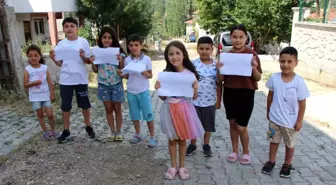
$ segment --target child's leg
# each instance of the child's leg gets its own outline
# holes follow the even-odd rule
[[[148,128],[150,133],[150,137],[154,137],[154,115],[152,106],[150,93],[149,90],[146,91],[140,94],[139,98],[140,106],[143,115],[143,119],[147,121]]]
[[[191,142],[192,145],[196,145],[197,143],[197,139],[192,139]],[[205,133],[204,136],[205,138]]]
[[[154,137],[154,121],[149,121],[151,122],[147,122],[148,127],[150,135],[150,137]]]
[[[82,113],[84,118],[84,122],[86,126],[91,126],[90,117],[90,109],[82,109]]]
[[[103,101],[106,113],[106,118],[109,126],[112,133],[115,133],[115,127],[114,122],[113,109],[112,102],[108,101],[104,101],[104,103]]]
[[[286,146],[285,159],[285,164],[286,164],[290,165],[292,162],[292,161],[294,154],[294,147],[292,148],[290,148]]]
[[[209,144],[211,135],[211,132],[205,132],[204,135],[204,145]],[[196,145],[196,142],[195,143]]]
[[[45,107],[44,109],[48,118],[48,120],[50,127],[52,131],[55,131],[55,121],[52,109],[51,107]]]
[[[60,89],[61,101],[62,119],[63,117],[64,130],[69,130],[70,120],[70,111],[72,107],[72,102],[74,86],[68,85],[60,85]]]
[[[116,116],[116,131],[119,133],[121,133],[122,121],[122,110],[121,103],[112,103],[113,108]]]
[[[290,165],[291,165],[294,154],[294,147],[296,139],[296,134],[297,132],[293,129],[286,128],[284,127],[280,127],[281,131],[283,135],[284,142],[286,146],[285,159],[285,164]]]
[[[132,94],[128,92],[127,91],[127,96],[129,108],[130,117],[133,122],[136,133],[138,136],[140,133],[140,122],[141,118],[140,111],[140,107],[137,95]]]
[[[243,149],[243,154],[249,154],[249,136],[248,132],[247,127],[241,126],[237,124],[236,127],[239,134]]]
[[[186,140],[178,140],[179,148],[179,168],[184,168],[185,157],[187,147],[186,149]]]
[[[47,130],[47,129],[44,119],[44,114],[42,106],[41,108],[40,108],[36,110],[38,120],[43,132],[46,132]]]
[[[177,167],[176,158],[176,147],[177,141],[175,140],[169,140],[168,144],[169,148],[169,152],[171,160],[171,164],[172,168],[176,168]],[[184,152],[182,156],[186,155],[185,154]]]
[[[230,126],[230,133],[232,148],[233,152],[238,154],[239,150],[239,135],[238,131],[236,127],[236,121],[235,119],[231,119],[229,120]]]
[[[270,160],[273,164],[275,162],[276,158],[277,150],[278,152],[279,143],[272,143],[271,141],[269,151],[269,162]]]
[[[75,88],[76,96],[78,107],[82,109],[82,113],[84,118],[84,122],[86,126],[91,126],[90,117],[90,110],[91,106],[88,95],[88,85],[75,85],[74,88]]]

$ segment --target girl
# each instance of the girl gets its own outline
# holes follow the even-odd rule
[[[117,36],[115,32],[112,28],[108,27],[103,27],[99,36],[98,41],[98,46],[102,48],[115,47],[120,48],[121,56],[118,56],[119,62],[118,66],[110,64],[104,64],[96,65],[92,64],[92,70],[96,73],[98,73],[97,82],[98,80],[98,91],[97,95],[99,100],[103,102],[105,107],[107,121],[113,135],[111,140],[120,142],[124,139],[121,134],[122,120],[122,110],[121,105],[124,101],[124,91],[122,81],[120,74],[120,69],[124,68],[124,63],[123,59],[126,57],[124,50],[120,46]],[[114,117],[113,112],[115,113],[116,119],[116,128],[114,122]],[[92,57],[92,62],[94,59]]]
[[[38,120],[41,127],[43,131],[43,139],[48,139],[55,138],[59,135],[55,131],[55,122],[53,114],[51,101],[55,100],[54,95],[54,90],[51,78],[49,72],[42,56],[41,50],[37,45],[32,45],[28,47],[26,52],[28,59],[29,65],[25,68],[24,75],[24,87],[29,89],[29,100],[32,104],[33,111],[36,111]],[[44,119],[44,110],[46,113],[50,126],[50,132],[47,128]]]
[[[168,171],[165,175],[166,178],[172,180],[176,175],[178,173],[181,179],[185,180],[190,178],[188,171],[184,166],[184,162],[186,153],[186,139],[195,139],[204,135],[204,130],[198,117],[195,108],[191,102],[191,98],[181,97],[160,97],[164,102],[161,108],[160,114],[161,124],[161,131],[166,134],[169,140],[168,144],[172,167],[168,169]],[[178,41],[172,41],[167,46],[164,52],[164,56],[167,64],[165,71],[169,72],[190,73],[195,75],[195,82],[191,85],[194,89],[194,94],[192,99],[195,100],[198,94],[198,82],[199,76],[194,66],[189,59],[186,49],[182,43]],[[179,170],[177,170],[176,157],[176,144],[179,144]],[[160,89],[160,83],[158,80],[155,85],[155,89]]]
[[[258,87],[257,83],[261,78],[262,68],[261,70],[260,61],[255,51],[249,48],[247,48],[245,44],[248,38],[246,29],[244,25],[235,25],[231,30],[230,35],[232,42],[233,47],[230,53],[246,54],[246,53],[254,55],[253,59],[251,63],[252,66],[251,77],[235,76],[226,76],[220,75],[219,70],[223,65],[221,63],[217,63],[217,76],[221,84],[224,80],[223,98],[223,102],[225,107],[227,118],[230,124],[230,133],[232,145],[233,152],[228,156],[227,160],[230,162],[235,162],[239,159],[238,147],[239,136],[243,147],[243,154],[240,160],[241,164],[251,164],[251,158],[249,152],[249,136],[247,128],[250,117],[253,110],[254,102],[254,97],[255,91]]]

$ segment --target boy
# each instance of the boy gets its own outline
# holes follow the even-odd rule
[[[279,58],[281,72],[273,74],[267,82],[266,85],[269,90],[267,101],[267,118],[269,121],[269,130],[267,134],[267,137],[270,142],[269,160],[262,169],[262,172],[266,174],[271,174],[275,164],[276,154],[282,137],[286,146],[285,161],[280,172],[280,176],[287,178],[291,176],[291,170],[293,169],[291,165],[294,153],[294,149],[296,134],[301,128],[306,106],[306,100],[310,95],[303,78],[297,75],[294,70],[298,63],[298,51],[293,47],[285,47],[280,53],[280,60]]]
[[[211,148],[209,144],[211,133],[216,131],[215,126],[216,99],[217,95],[216,72],[216,63],[210,56],[213,51],[213,42],[211,38],[207,36],[205,36],[198,39],[197,47],[197,51],[200,57],[192,62],[200,76],[198,92],[198,98],[193,101],[195,107],[199,118],[202,124],[205,131],[204,138],[204,142],[203,149],[205,157],[211,157],[212,153]],[[187,149],[186,155],[189,156],[196,150],[196,139],[193,139]]]
[[[130,117],[133,122],[135,129],[136,133],[130,141],[130,143],[135,144],[140,142],[144,139],[140,132],[140,127],[141,113],[142,111],[142,118],[147,121],[148,128],[150,133],[150,138],[148,142],[148,146],[152,148],[155,147],[157,142],[154,138],[154,115],[151,102],[151,98],[149,90],[149,81],[152,77],[152,63],[150,58],[141,52],[142,40],[140,36],[135,34],[129,36],[127,40],[127,45],[128,49],[132,54],[125,59],[125,66],[131,63],[141,63],[146,65],[146,71],[142,72],[142,74],[131,73],[123,76],[128,79],[127,84],[127,96],[129,108]]]
[[[66,38],[59,42],[58,45],[60,47],[71,47],[77,50],[82,60],[80,61],[63,61],[58,59],[55,55],[54,51],[50,51],[50,58],[54,61],[57,66],[61,67],[60,76],[60,87],[61,103],[62,115],[64,123],[64,128],[63,132],[59,138],[58,137],[58,142],[61,143],[65,142],[70,135],[69,127],[70,125],[70,112],[72,105],[73,92],[75,90],[78,107],[82,109],[84,120],[86,127],[86,131],[90,138],[95,138],[95,133],[91,127],[90,118],[90,109],[91,105],[88,96],[88,77],[86,69],[85,64],[90,64],[91,62],[89,58],[90,54],[90,48],[89,44],[87,40],[77,35],[78,29],[78,24],[77,20],[71,17],[66,17],[62,23],[64,33],[65,31]]]

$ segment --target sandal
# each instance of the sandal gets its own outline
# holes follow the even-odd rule
[[[169,180],[173,180],[178,172],[176,169],[177,168],[169,168],[167,172],[165,174],[165,178]]]
[[[187,169],[185,168],[180,168],[178,174],[179,172],[179,176],[181,180],[186,180],[190,178],[190,174],[189,174]]]
[[[230,154],[229,155],[227,158],[227,161],[233,163],[235,163],[239,158],[239,157],[238,153],[233,152]]]
[[[250,154],[243,154],[242,158],[240,159],[240,163],[243,165],[249,165],[251,162],[251,158]]]

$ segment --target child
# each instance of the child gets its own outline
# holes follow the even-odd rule
[[[196,100],[193,101],[199,118],[202,124],[205,131],[204,138],[203,152],[205,157],[212,157],[212,152],[209,143],[211,135],[211,132],[215,132],[215,123],[216,101],[217,94],[216,75],[216,63],[210,56],[213,51],[213,42],[211,38],[207,36],[205,36],[198,39],[197,47],[197,51],[200,57],[192,62],[195,67],[197,72],[200,76],[198,92],[198,96]],[[191,155],[196,149],[196,139],[193,139],[187,149],[187,156]]]
[[[63,114],[64,130],[60,137],[58,138],[58,142],[61,143],[65,142],[70,135],[69,127],[70,125],[70,112],[72,105],[73,92],[75,90],[78,107],[82,109],[84,120],[86,127],[86,131],[90,138],[95,138],[95,133],[92,128],[90,122],[90,109],[91,105],[88,96],[88,77],[85,64],[91,64],[90,55],[90,48],[89,44],[87,40],[77,35],[78,31],[78,24],[77,20],[71,17],[68,17],[63,20],[62,24],[64,32],[65,32],[66,38],[59,42],[57,46],[64,47],[71,47],[78,50],[78,55],[80,55],[81,59],[80,61],[72,61],[68,60],[64,61],[55,58],[55,54],[53,50],[50,53],[50,58],[54,61],[57,66],[61,67],[60,78],[60,85],[61,103],[61,107]]]
[[[92,70],[98,74],[97,80],[98,82],[98,91],[97,95],[99,100],[103,101],[105,108],[107,121],[113,135],[112,141],[116,141],[120,142],[124,139],[121,134],[122,120],[122,109],[121,105],[124,101],[124,90],[121,77],[118,73],[118,70],[124,68],[124,63],[123,59],[126,56],[124,50],[120,46],[117,36],[115,32],[112,28],[108,27],[103,27],[99,36],[98,41],[98,46],[102,48],[115,47],[120,48],[121,54],[123,58],[119,58],[120,59],[119,66],[114,65],[110,64],[104,64],[96,65],[92,64]],[[115,129],[113,112],[115,113],[116,119],[116,127]]]
[[[188,171],[184,166],[184,163],[186,151],[186,139],[196,139],[204,134],[204,130],[198,118],[197,113],[193,104],[191,98],[181,97],[160,97],[164,102],[160,111],[161,131],[166,134],[169,140],[168,144],[172,167],[168,169],[165,175],[166,178],[171,180],[175,178],[176,174],[178,173],[181,179],[185,180],[190,178]],[[193,74],[195,75],[195,82],[191,85],[194,89],[194,94],[192,99],[195,100],[198,95],[198,82],[199,76],[194,66],[190,60],[185,46],[180,41],[172,41],[167,46],[164,52],[164,56],[167,64],[165,71],[170,72],[175,72]],[[179,144],[179,170],[177,170],[176,153],[176,144]],[[160,83],[158,80],[155,85],[155,89],[160,89]]]
[[[253,54],[251,77],[238,76],[232,75],[220,75],[219,70],[223,65],[219,62],[216,64],[218,77],[220,83],[224,81],[223,97],[223,101],[225,108],[227,118],[230,124],[230,133],[233,151],[229,155],[227,159],[230,162],[235,162],[239,159],[239,155],[238,151],[239,147],[239,136],[243,147],[243,154],[240,160],[240,164],[246,165],[251,163],[251,158],[249,152],[249,136],[247,128],[249,120],[253,110],[254,104],[254,98],[255,92],[258,88],[257,82],[260,81],[262,71],[259,58],[256,53],[256,52],[249,48],[247,48],[245,44],[248,38],[246,29],[244,25],[237,25],[232,28],[230,33],[230,37],[232,41],[232,49],[230,53],[243,53]]]
[[[157,143],[154,137],[154,115],[151,102],[151,98],[149,90],[149,81],[148,79],[152,78],[152,65],[151,60],[148,56],[144,55],[141,51],[142,44],[142,40],[140,36],[135,34],[129,36],[127,40],[127,44],[128,48],[131,53],[132,54],[125,59],[125,65],[132,63],[141,63],[146,65],[146,70],[140,75],[135,73],[131,73],[124,76],[124,78],[128,79],[127,84],[127,96],[129,108],[130,117],[133,122],[135,129],[136,133],[130,141],[130,143],[135,144],[140,142],[144,139],[140,132],[140,128],[141,112],[142,112],[143,119],[147,121],[148,128],[150,133],[150,138],[148,142],[148,146],[152,148],[156,147]]]
[[[269,90],[267,101],[267,118],[269,121],[269,130],[267,134],[267,137],[270,142],[269,156],[269,160],[262,169],[262,172],[266,174],[271,174],[275,164],[276,154],[282,137],[286,146],[285,161],[280,172],[280,177],[290,177],[292,168],[291,164],[293,157],[296,134],[301,128],[306,106],[306,100],[310,95],[303,78],[296,74],[294,70],[298,63],[298,51],[293,47],[285,47],[280,53],[280,60],[279,58],[281,72],[273,74],[267,82],[266,85]]]
[[[54,95],[54,90],[51,78],[49,72],[42,56],[41,50],[37,45],[32,45],[28,47],[26,52],[28,59],[29,65],[25,68],[24,75],[24,87],[29,89],[29,100],[32,104],[33,111],[36,111],[38,120],[43,131],[43,139],[47,139],[46,140],[57,137],[57,133],[55,131],[55,122],[53,114],[51,101],[55,100]],[[50,127],[50,132],[47,128],[44,119],[44,110],[47,116]]]

